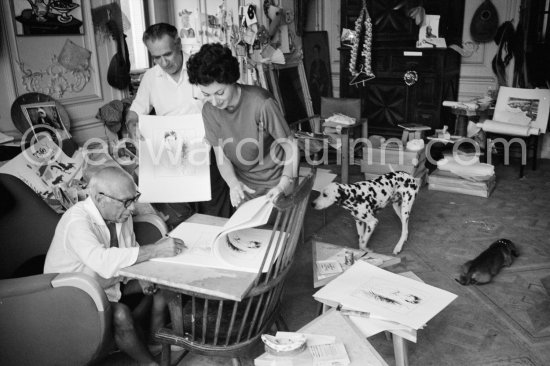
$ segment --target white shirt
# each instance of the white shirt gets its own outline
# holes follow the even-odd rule
[[[57,225],[53,239],[47,254],[43,273],[83,272],[93,277],[100,276],[107,279],[117,276],[120,269],[134,264],[138,258],[139,246],[136,242],[133,230],[133,223],[131,217],[123,223],[117,223],[116,228],[119,247],[110,248],[110,234],[107,225],[90,197],[85,200],[77,203],[65,212]],[[124,278],[120,277],[114,285],[105,289],[109,301],[117,302],[121,298],[120,283]]]
[[[194,98],[199,97],[199,92],[198,88],[189,83],[188,75],[185,68],[182,68],[179,79],[177,82],[158,65],[146,71],[141,81],[135,98],[129,109],[140,115],[145,115],[150,113],[154,107],[156,115],[165,116],[172,116],[201,113],[202,107],[202,101]]]

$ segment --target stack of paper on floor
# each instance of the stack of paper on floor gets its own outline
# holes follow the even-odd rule
[[[481,197],[488,198],[493,191],[496,185],[496,179],[495,174],[486,179],[478,181],[465,179],[453,173],[436,169],[428,176],[428,189],[431,190],[457,193]]]
[[[381,328],[389,326],[408,331],[409,337],[415,339],[414,331],[422,328],[425,324],[454,300],[457,296],[449,292],[404,276],[395,274],[362,261],[358,261],[349,269],[313,295],[316,300],[332,307],[340,308],[343,310],[361,312],[361,316],[350,316],[350,318],[359,318],[369,319],[368,323],[383,322]]]
[[[402,144],[396,145],[392,144],[388,144],[381,147],[363,147],[363,158],[361,161],[361,170],[364,174],[367,180],[372,179],[384,174],[394,171],[403,171],[410,174],[416,179],[418,184],[422,185],[425,183],[428,171],[425,165],[426,161],[425,148],[415,151],[407,150]]]
[[[315,262],[313,268],[314,288],[326,285],[329,282],[340,275],[352,265],[346,258],[352,255],[354,259],[353,262],[360,260],[375,265],[380,268],[384,268],[401,262],[400,258],[372,252],[366,252],[360,249],[345,247],[333,244],[321,242],[314,240],[312,243],[312,250],[313,258]]]
[[[471,195],[488,198],[496,186],[496,179],[493,165],[478,162],[480,158],[475,156],[463,157],[457,156],[454,157],[448,156],[437,162],[437,168],[428,178],[429,184],[428,189],[434,190]]]
[[[272,245],[266,257],[267,248],[272,234],[272,230],[254,228],[266,224],[274,206],[264,195],[243,203],[223,227],[218,226],[184,222],[177,226],[169,235],[183,240],[188,248],[181,254],[173,257],[151,259],[157,261],[184,264],[205,267],[236,270],[255,273],[259,271],[265,256],[266,262],[262,270],[265,273],[268,269],[268,263],[274,255],[278,255],[281,249],[280,244],[275,254],[276,247]],[[279,232],[274,235],[273,244],[277,243]]]

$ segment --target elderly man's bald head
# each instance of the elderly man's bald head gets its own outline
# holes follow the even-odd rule
[[[121,168],[112,166],[103,168],[93,175],[89,183],[89,190],[90,196],[105,222],[125,222],[131,215],[134,209],[134,202],[138,199],[139,195],[137,188],[131,176]]]
[[[89,184],[90,193],[94,194],[100,192],[115,194],[118,193],[126,193],[135,194],[135,184],[131,176],[121,168],[114,166],[109,166],[100,170],[91,177]]]

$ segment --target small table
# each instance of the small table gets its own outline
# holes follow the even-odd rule
[[[252,286],[256,277],[256,273],[251,273],[239,271],[217,269],[186,265],[152,261],[146,261],[123,269],[119,271],[120,275],[127,277],[151,282],[156,284],[160,287],[175,293],[191,294],[195,293],[205,294],[219,298],[240,301],[244,298]],[[186,222],[223,226],[227,219],[199,214],[194,214]]]
[[[331,309],[304,326],[297,332],[311,334],[335,336],[337,340],[344,344],[351,362],[351,366],[369,365],[374,366],[386,366],[388,365],[381,356],[348,318],[342,315],[338,311]],[[274,362],[279,358],[282,361],[280,365],[287,364],[291,364],[293,357],[287,357],[281,358],[265,353],[255,360],[255,366],[268,365],[278,365]],[[310,352],[306,350],[303,352]]]

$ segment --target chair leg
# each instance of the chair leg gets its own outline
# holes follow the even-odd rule
[[[163,343],[162,345],[161,362],[161,366],[170,366],[171,364],[171,349],[170,344],[166,343]]]
[[[532,169],[535,170],[537,169],[538,153],[539,145],[540,135],[533,136],[534,138],[534,145],[533,156]]]
[[[520,174],[519,178],[523,178],[524,176],[524,171],[525,165],[522,163],[521,162],[520,169]]]

